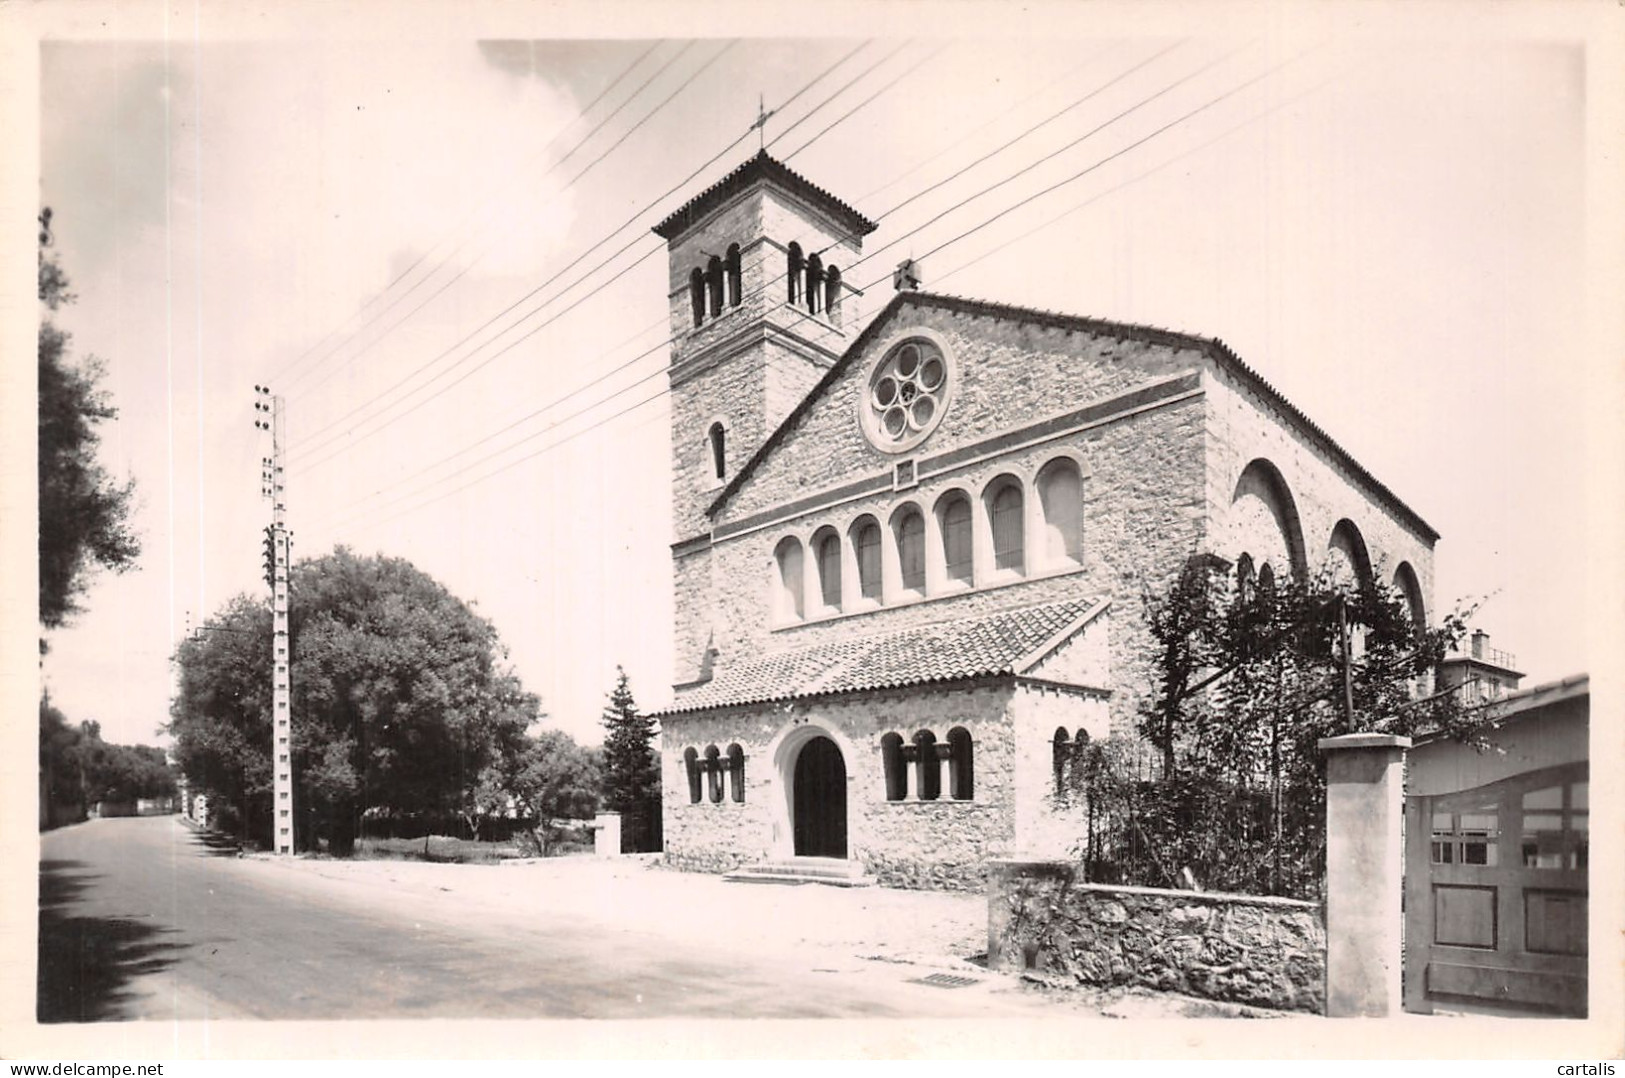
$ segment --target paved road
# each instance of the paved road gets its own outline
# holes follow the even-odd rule
[[[771,1017],[775,1018],[1038,1017],[1053,1013],[1044,1002],[995,977],[967,989],[944,989],[910,982],[931,970],[806,949],[730,945],[725,918],[709,935],[678,925],[662,930],[658,909],[628,917],[619,909],[584,910],[580,904],[544,911],[545,902],[514,909],[460,901],[456,894],[399,893],[385,886],[361,887],[267,860],[240,859],[169,818],[96,820],[42,836],[40,1021],[462,1017],[517,1018]]]

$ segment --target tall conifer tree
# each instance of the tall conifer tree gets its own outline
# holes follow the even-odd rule
[[[660,792],[659,762],[653,745],[656,729],[654,719],[639,713],[624,669],[617,667],[618,680],[602,713],[602,722],[606,729],[604,745],[604,800],[606,809],[627,814],[641,812]]]

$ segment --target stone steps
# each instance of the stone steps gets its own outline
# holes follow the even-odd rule
[[[730,882],[798,885],[812,883],[843,887],[865,887],[874,885],[876,880],[864,874],[861,863],[842,859],[806,857],[794,857],[766,861],[737,869],[724,875],[723,880]]]

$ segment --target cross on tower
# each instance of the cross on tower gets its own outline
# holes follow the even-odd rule
[[[765,125],[767,121],[777,110],[771,111],[765,109],[765,97],[759,93],[759,111],[758,116],[751,126],[759,132],[759,149],[765,149]]]

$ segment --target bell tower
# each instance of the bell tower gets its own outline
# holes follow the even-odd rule
[[[709,507],[765,440],[845,350],[858,329],[857,292],[842,274],[861,254],[862,241],[877,225],[763,151],[690,200],[652,229],[668,243],[671,349],[670,365],[677,677],[680,683],[696,680],[705,669],[717,594],[711,575]]]

